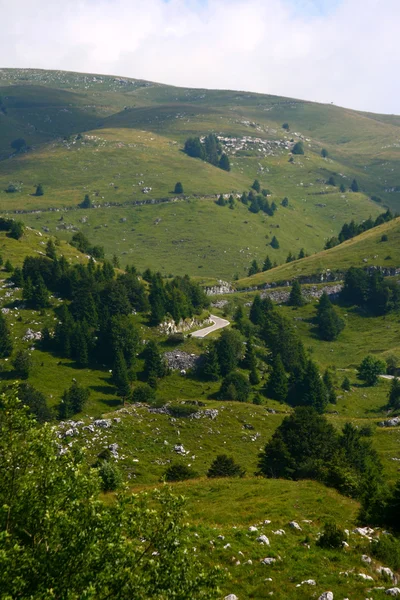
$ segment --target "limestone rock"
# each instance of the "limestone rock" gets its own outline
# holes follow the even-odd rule
[[[262,534],[257,538],[257,542],[264,545],[270,545],[270,543],[268,537],[266,535]]]

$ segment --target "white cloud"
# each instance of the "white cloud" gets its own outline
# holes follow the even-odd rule
[[[65,0],[59,3],[51,0],[0,0],[0,12],[3,26],[0,41],[0,53],[3,67],[29,67],[72,70],[123,75],[184,86],[240,89],[329,102],[360,109],[400,113],[399,99],[400,86],[397,75],[400,53],[398,30],[400,19],[400,3],[396,0],[342,0],[329,12],[309,9],[317,3],[283,0],[168,0]]]

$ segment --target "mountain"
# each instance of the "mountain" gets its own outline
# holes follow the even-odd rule
[[[4,213],[25,212],[20,217],[29,225],[68,238],[69,228],[80,228],[95,244],[104,244],[107,257],[117,254],[122,264],[135,263],[140,270],[149,267],[168,272],[232,279],[245,276],[252,259],[263,262],[267,253],[280,265],[290,252],[298,253],[302,247],[309,254],[322,250],[327,238],[337,234],[344,221],[361,220],[379,214],[386,205],[395,210],[400,206],[399,163],[400,120],[396,117],[363,113],[333,106],[253,93],[180,88],[120,77],[24,69],[1,69],[0,77],[0,210]],[[231,163],[230,173],[182,152],[187,137],[211,134],[216,134]],[[272,218],[262,212],[254,214],[238,200],[243,191],[248,191],[255,178],[269,192],[268,199],[279,207]],[[234,210],[214,205],[220,193],[236,195]],[[22,137],[30,149],[15,153],[9,144]],[[305,154],[291,157],[291,149],[298,140],[304,142]],[[85,211],[76,207],[88,195],[97,209]],[[184,195],[173,194],[177,181],[183,182]],[[33,196],[37,183],[43,184],[44,196]],[[354,178],[361,190],[357,193],[347,191]],[[269,245],[275,234],[281,247],[271,251]],[[68,227],[59,228],[60,212],[69,209],[63,220]],[[286,196],[290,202],[287,208],[280,206]],[[11,184],[18,191],[6,193]],[[323,149],[329,154],[325,159],[320,155]],[[336,185],[326,185],[331,176]],[[339,192],[342,183],[346,192]]]

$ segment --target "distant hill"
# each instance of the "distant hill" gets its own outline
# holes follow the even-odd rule
[[[34,227],[48,227],[51,233],[68,238],[67,230],[58,228],[56,211],[70,209],[65,219],[72,226],[82,228],[94,243],[103,243],[108,257],[117,254],[123,264],[133,262],[141,269],[148,266],[170,272],[227,278],[244,277],[253,258],[262,262],[268,252],[276,263],[283,263],[289,251],[313,253],[322,249],[327,238],[337,234],[343,222],[376,216],[386,205],[396,210],[400,205],[400,118],[357,112],[333,106],[253,93],[180,88],[120,77],[24,69],[1,69],[0,78],[0,212],[43,211],[21,215],[25,222]],[[236,199],[235,210],[214,206],[218,193],[241,195],[256,178],[279,208],[273,217],[252,213]],[[202,136],[215,133],[230,159],[231,171],[227,172],[181,152],[189,136]],[[97,210],[85,212],[76,208],[88,193]],[[19,138],[25,139],[29,150],[15,153],[9,144]],[[292,157],[290,150],[296,141],[303,141],[306,154]],[[40,198],[33,195],[37,183],[42,183],[46,194]],[[174,186],[179,180],[184,186],[183,198],[174,194]],[[279,240],[280,248],[272,251],[269,245],[274,234]],[[361,190],[357,193],[347,191],[354,178]],[[6,193],[10,183],[18,189],[15,193]],[[290,201],[287,209],[280,205],[285,196]],[[134,205],[145,201],[151,206],[138,207]],[[322,148],[329,154],[325,159],[321,155]],[[331,177],[336,185],[326,185]]]

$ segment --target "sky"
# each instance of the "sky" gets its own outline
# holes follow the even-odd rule
[[[62,0],[0,0],[2,31],[0,38],[0,67],[42,68],[117,75],[182,86],[242,90],[265,93],[335,104],[360,110],[400,114],[400,39],[400,0]]]

